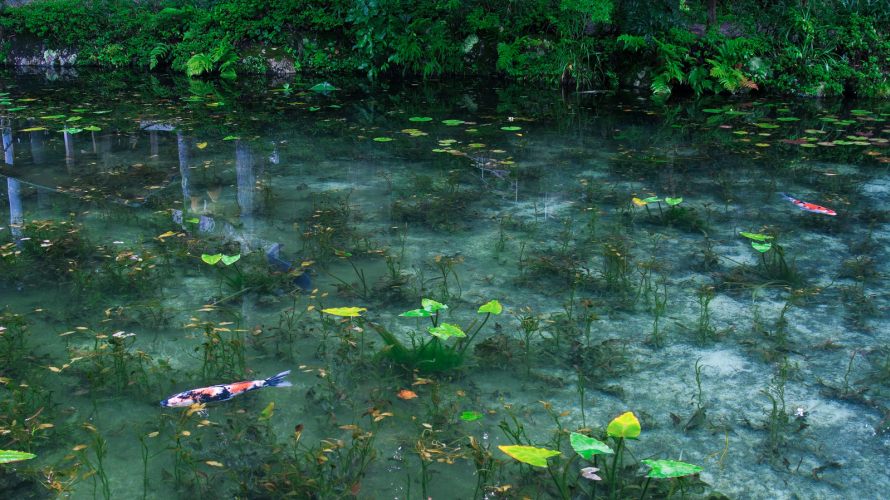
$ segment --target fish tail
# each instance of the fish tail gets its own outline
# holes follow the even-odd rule
[[[284,244],[278,243],[274,245],[267,251],[267,256],[271,257],[275,257],[277,258],[279,250],[283,245]]]
[[[782,192],[778,193],[785,199],[789,200],[793,200],[795,199]]]
[[[292,385],[290,382],[282,380],[291,372],[288,370],[271,377],[267,378],[264,382],[264,386],[277,387],[288,387]]]

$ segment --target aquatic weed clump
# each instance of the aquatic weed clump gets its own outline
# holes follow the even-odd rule
[[[770,284],[784,285],[795,288],[801,288],[807,286],[808,280],[794,265],[793,261],[789,264],[786,260],[784,248],[778,244],[778,236],[776,232],[770,235],[742,232],[741,235],[752,240],[751,245],[759,254],[760,258],[757,265],[740,264],[732,269],[724,278],[725,285],[729,287],[750,288]]]

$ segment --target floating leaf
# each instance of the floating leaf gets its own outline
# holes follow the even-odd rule
[[[199,223],[199,219],[197,218],[194,218],[190,219],[184,220],[184,222],[196,224]]]
[[[502,306],[497,300],[493,300],[483,305],[479,308],[478,313],[488,313],[497,315],[502,312]]]
[[[82,129],[76,128],[67,128],[59,131],[60,132],[74,134],[84,131]]]
[[[93,131],[100,131],[101,129],[101,128],[97,126],[92,125],[90,126],[84,127],[84,130]]]
[[[468,147],[474,148],[478,148],[486,146],[484,145],[486,144],[476,143],[470,143],[472,144],[468,144]]]
[[[335,249],[334,248],[334,252],[337,257],[345,259],[345,258],[352,257],[352,253],[342,251]]]
[[[577,433],[571,433],[570,438],[571,445],[575,452],[585,459],[590,460],[593,455],[600,454],[613,454],[614,452],[609,446],[602,442],[593,438]]]
[[[504,127],[501,127],[501,130],[510,131],[514,131],[521,130],[521,127],[515,126],[508,126]]]
[[[724,114],[735,116],[747,115],[749,113],[742,111],[738,111],[734,110],[732,111],[728,111]]]
[[[786,122],[795,121],[799,121],[800,119],[801,118],[791,117],[779,117],[775,119],[778,121],[782,121]]]
[[[770,147],[770,144],[766,143],[755,143],[755,146],[760,147]]]
[[[608,435],[615,438],[624,438],[635,439],[641,434],[641,426],[639,421],[632,412],[626,412],[613,420],[609,425],[607,429]]]
[[[65,115],[52,115],[50,116],[42,116],[39,118],[44,119],[56,119],[65,118]]]
[[[223,255],[221,259],[226,265],[230,265],[234,263],[240,259],[242,255],[238,254],[240,255]]]
[[[223,467],[225,466],[221,463],[216,461],[206,461],[205,463],[208,465],[216,467]]]
[[[360,312],[368,310],[366,308],[354,307],[342,307],[336,308],[323,309],[322,312],[336,316],[347,317],[355,317],[360,316]]]
[[[274,402],[270,402],[261,413],[260,417],[259,417],[258,421],[265,421],[270,419],[274,414],[273,410],[274,408]]]
[[[671,198],[667,197],[666,196],[665,201],[668,205],[673,206],[678,204],[682,202],[684,200],[681,198]]]
[[[442,323],[441,325],[434,327],[428,327],[429,332],[433,335],[437,337],[442,339],[446,339],[450,337],[466,337],[466,335],[458,326],[445,323]]]
[[[766,123],[755,123],[752,125],[762,128],[770,129],[779,128],[779,125],[777,125]]]
[[[11,108],[6,111],[8,111],[10,112],[23,110],[27,108],[25,107],[14,107],[16,108]]]
[[[400,314],[400,316],[407,317],[430,317],[434,315],[434,313],[429,311],[425,309],[417,309]]]
[[[656,197],[649,197],[642,200],[641,201],[645,203],[650,203],[662,201]]]
[[[441,122],[447,126],[454,126],[459,125],[465,123],[461,120],[451,119],[447,120],[444,120]]]
[[[771,248],[771,243],[768,242],[764,243],[759,243],[755,241],[752,241],[751,244],[753,248],[762,253],[766,252],[767,251]]]
[[[547,467],[547,458],[560,455],[559,450],[551,450],[529,446],[509,445],[511,446],[500,445],[499,448],[502,452],[519,461],[531,465],[541,467]]]
[[[431,312],[436,312],[434,311],[448,309],[447,305],[440,303],[431,299],[426,299],[422,299],[422,304],[423,308]]]
[[[204,149],[207,145],[209,143],[205,142],[204,142],[197,144],[197,146],[200,149]]]
[[[328,82],[324,82],[315,85],[309,88],[309,90],[316,91],[330,91],[341,90],[335,87]]]
[[[318,110],[322,108],[318,107],[310,107],[309,110],[313,112]]]
[[[81,116],[74,116],[72,117],[67,119],[68,122],[77,121],[83,119],[83,117]]]
[[[0,450],[0,463],[7,463],[12,462],[32,459],[37,456],[34,454],[11,450]]]
[[[632,202],[637,206],[641,207],[646,205],[647,203],[638,198],[632,198]]]
[[[203,254],[202,253],[201,259],[206,263],[211,264],[209,265],[214,265],[220,261],[222,257],[222,254],[211,255]]]
[[[461,414],[460,418],[466,421],[474,421],[480,419],[483,415],[477,412],[465,411]]]
[[[109,113],[112,111],[110,110],[104,110],[102,111],[95,111],[94,114],[104,114]]]
[[[397,393],[397,397],[398,397],[405,400],[409,400],[415,398],[419,397],[418,396],[415,392],[405,389],[404,389]]]
[[[656,478],[662,478],[681,477],[699,473],[705,470],[701,467],[682,462],[667,460],[642,460],[643,463],[653,468],[646,476]]]
[[[815,129],[807,129],[803,132],[811,134],[826,134],[827,132],[821,130]]]
[[[25,98],[23,99],[18,99],[19,102],[30,102],[35,101],[38,99],[32,98]]]
[[[386,137],[377,137],[373,139],[373,140],[377,142],[388,142],[393,140],[392,138]]]
[[[236,140],[240,138],[235,136],[229,135],[222,139],[222,140],[226,141],[231,140]]]
[[[417,122],[426,122],[431,121],[434,119],[430,117],[412,117],[408,119],[410,120],[408,121]]]
[[[715,114],[721,113],[724,111],[721,109],[703,109],[702,111],[706,113],[710,113]]]
[[[46,128],[44,127],[32,127],[30,128],[29,128],[21,130],[23,132],[28,132],[46,130]]]
[[[740,232],[739,234],[744,237],[745,237],[759,241],[764,241],[767,239],[771,238],[771,236],[761,234],[744,232]]]

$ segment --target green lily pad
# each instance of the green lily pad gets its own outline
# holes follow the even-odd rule
[[[198,218],[193,218],[191,219],[187,219],[183,221],[185,222],[195,224],[199,223],[200,222]]]
[[[478,313],[489,313],[497,315],[502,312],[502,307],[500,303],[496,300],[492,300],[479,308]]]
[[[460,417],[460,418],[466,421],[474,421],[482,418],[483,415],[481,413],[468,411],[463,411]]]
[[[577,433],[571,433],[570,439],[571,445],[575,452],[588,461],[596,454],[614,454],[614,452],[609,446],[602,442],[593,438]]]
[[[512,446],[499,445],[499,448],[502,452],[519,461],[533,466],[542,467],[547,467],[547,458],[560,455],[559,450],[551,450],[529,446],[510,445]]]
[[[743,232],[738,233],[742,236],[759,241],[764,241],[772,237],[770,236],[761,234],[744,232]]]
[[[684,200],[681,198],[671,198],[667,197],[666,196],[665,201],[668,205],[673,206],[678,204],[682,202]]]
[[[209,265],[214,265],[220,261],[222,257],[222,254],[210,255],[206,254],[202,254],[201,259],[206,263],[211,264]]]
[[[73,134],[75,134],[83,131],[82,129],[76,128],[68,128],[58,131],[61,132],[65,132]]]
[[[257,421],[265,421],[270,419],[274,414],[273,410],[274,408],[274,402],[270,402],[261,413]]]
[[[448,120],[444,120],[441,122],[447,126],[454,126],[458,125],[463,124],[463,120],[450,119]]]
[[[338,105],[331,105],[328,107],[338,109],[342,107]]]
[[[649,197],[642,200],[640,201],[643,203],[651,203],[661,201],[661,200],[656,197]]]
[[[434,119],[430,117],[412,117],[408,119],[410,120],[408,121],[417,122],[426,122],[431,121]]]
[[[432,152],[443,153],[443,152],[447,152],[449,151],[442,149],[440,149],[436,148],[438,149],[433,149]]]
[[[850,113],[853,114],[870,114],[873,112],[866,110],[851,110]]]
[[[612,437],[617,438],[637,439],[641,432],[641,426],[639,421],[632,412],[626,412],[613,420],[607,428],[607,434]]]
[[[424,298],[422,300],[422,304],[423,308],[429,311],[434,312],[440,310],[448,309],[448,306],[433,300]]]
[[[328,82],[324,82],[315,85],[309,88],[309,90],[316,91],[330,91],[341,90],[335,87]]]
[[[409,311],[398,315],[404,317],[430,317],[434,315],[434,313],[425,309],[417,309]]]
[[[74,116],[72,117],[67,119],[68,122],[77,121],[83,119],[83,117],[81,116]]]
[[[67,116],[63,115],[52,115],[48,116],[42,116],[39,118],[44,119],[57,119],[64,118]]]
[[[102,111],[95,111],[94,114],[104,114],[109,113],[112,111],[110,110],[104,110]]]
[[[317,111],[322,108],[319,107],[311,107],[308,109],[312,112]]]
[[[392,138],[386,137],[377,137],[373,139],[373,140],[377,142],[388,142],[393,140]]]
[[[470,143],[472,144],[468,144],[468,147],[474,148],[478,148],[486,146],[484,145],[486,144],[478,143]]]
[[[515,126],[508,126],[504,127],[501,127],[501,130],[510,131],[514,131],[521,130],[521,127]]]
[[[323,309],[321,312],[337,316],[346,317],[355,317],[360,316],[360,312],[368,310],[366,308],[352,307],[343,307],[339,308],[335,308]]]
[[[226,265],[230,265],[238,261],[241,257],[240,253],[239,255],[223,255],[221,259]]]
[[[752,241],[751,244],[753,248],[762,253],[766,252],[767,251],[771,248],[771,243],[768,242],[764,243],[759,243],[755,241]]]
[[[24,107],[14,107],[16,108],[11,108],[7,110],[7,111],[11,112],[23,110],[28,108]]]
[[[653,468],[646,476],[656,478],[663,478],[682,477],[695,474],[705,470],[701,467],[682,462],[667,460],[642,460],[643,463]]]
[[[9,450],[0,450],[0,463],[7,463],[12,462],[32,459],[37,456],[34,454],[17,451]]]
[[[762,128],[770,129],[779,128],[779,125],[777,125],[766,123],[755,123],[752,125]]]
[[[101,128],[97,126],[92,125],[90,126],[84,127],[84,130],[93,131],[100,131],[101,129]]]
[[[794,117],[780,117],[775,119],[778,121],[783,121],[787,122],[794,121],[798,121],[801,119]]]
[[[458,326],[445,323],[443,323],[435,327],[428,327],[428,331],[433,335],[444,340],[450,337],[466,337],[466,335]]]
[[[721,109],[703,109],[702,111],[706,113],[718,114],[723,112],[723,110]]]
[[[230,140],[236,140],[240,138],[235,136],[230,135],[226,137],[221,140],[227,141]]]
[[[746,115],[749,113],[742,111],[738,111],[734,110],[732,111],[728,111],[724,114],[728,115],[737,116]]]

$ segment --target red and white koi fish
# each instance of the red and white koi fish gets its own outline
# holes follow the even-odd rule
[[[204,403],[225,401],[243,393],[265,387],[287,387],[293,384],[282,379],[290,373],[289,370],[263,380],[246,381],[227,384],[223,384],[190,390],[176,394],[160,402],[161,407],[172,407],[189,406],[196,403]]]
[[[836,212],[828,208],[813,204],[801,201],[786,195],[785,193],[779,193],[783,198],[790,201],[799,208],[806,211],[828,215],[837,215]]]

